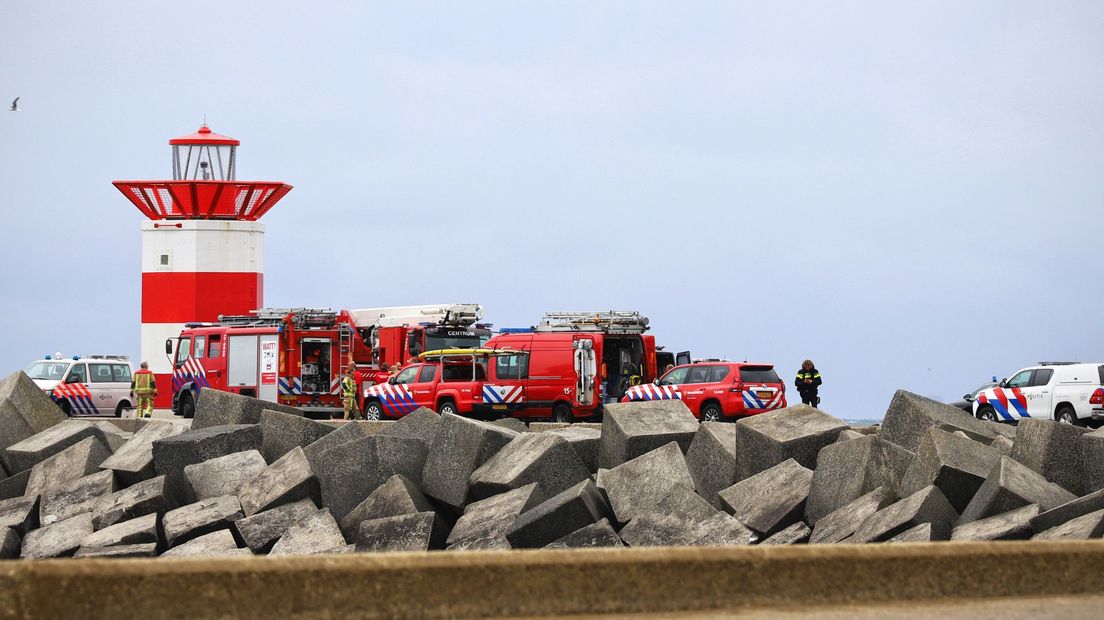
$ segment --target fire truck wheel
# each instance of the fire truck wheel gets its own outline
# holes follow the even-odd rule
[[[702,409],[700,418],[702,422],[717,422],[722,421],[723,417],[722,411],[719,405],[715,403],[707,403]]]
[[[379,401],[372,400],[367,403],[364,408],[364,418],[367,420],[380,420],[381,418],[382,410]]]
[[[124,400],[119,402],[115,410],[115,417],[120,418],[122,417],[123,412],[131,406],[129,402]]]
[[[438,413],[442,415],[448,414],[453,415],[459,415],[455,403],[451,400],[445,400],[440,403],[438,410]]]
[[[183,417],[187,419],[190,419],[194,417],[195,409],[195,405],[190,392],[186,392],[181,395],[179,408]]]
[[[565,403],[557,403],[553,409],[553,420],[558,423],[571,423],[575,420],[570,406]]]
[[[980,420],[994,422],[996,421],[996,416],[995,411],[992,406],[985,405],[987,406],[980,407],[977,413],[977,418]]]

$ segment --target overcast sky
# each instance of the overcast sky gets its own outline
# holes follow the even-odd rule
[[[823,407],[841,418],[880,418],[897,387],[951,401],[984,380],[1045,359],[1104,361],[1104,4],[1097,2],[560,2],[390,3],[258,2],[59,2],[4,0],[0,32],[0,101],[22,96],[20,113],[0,112],[0,375],[50,352],[139,354],[140,214],[109,182],[171,177],[168,139],[194,131],[206,115],[212,130],[241,139],[239,179],[284,180],[295,189],[265,218],[265,305],[351,307],[477,301],[497,326],[531,326],[545,310],[637,309],[649,316],[659,343],[700,356],[774,362],[789,381],[806,356],[824,373]]]

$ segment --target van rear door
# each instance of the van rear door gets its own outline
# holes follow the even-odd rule
[[[573,341],[573,360],[574,360],[576,404],[584,406],[594,404],[595,381],[597,370],[596,358],[593,340],[583,338]]]

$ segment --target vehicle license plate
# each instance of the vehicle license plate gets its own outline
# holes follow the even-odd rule
[[[497,404],[496,405],[492,405],[492,409],[495,410],[505,410],[507,409],[507,405]]]
[[[758,391],[757,394],[759,398],[769,398],[773,397],[773,393],[768,391]]]

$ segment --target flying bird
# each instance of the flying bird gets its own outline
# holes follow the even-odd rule
[[[18,107],[18,102],[20,98],[21,97],[16,97],[13,101],[9,110],[11,112],[17,112],[21,110]]]

